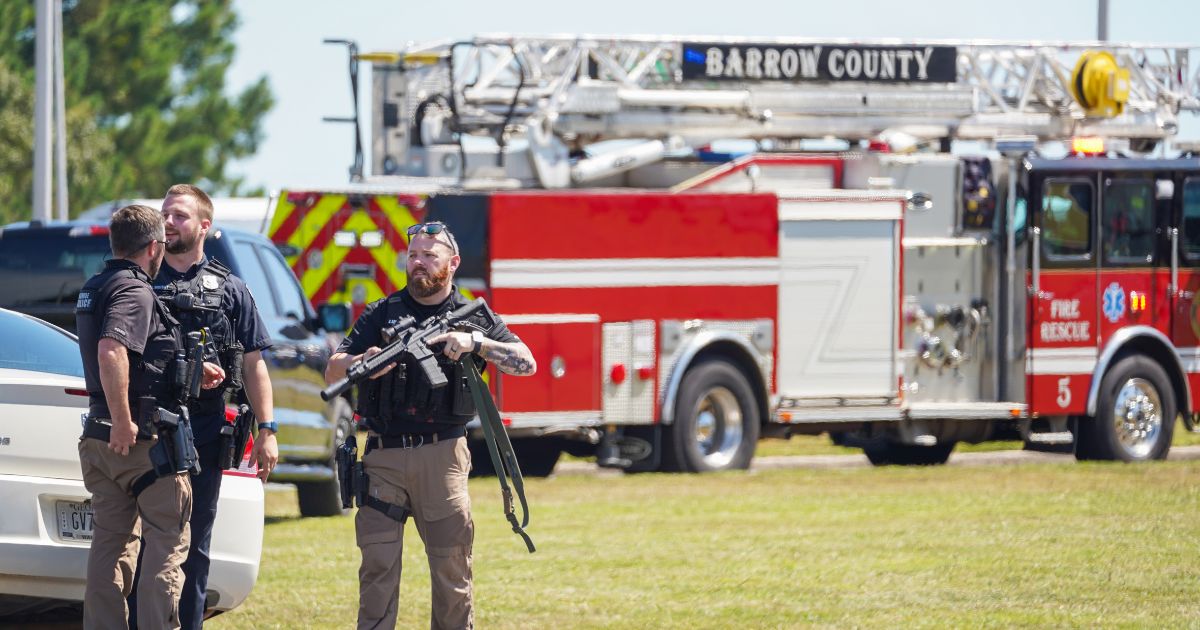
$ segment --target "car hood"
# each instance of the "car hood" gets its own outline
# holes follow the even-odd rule
[[[77,446],[81,430],[80,416],[87,411],[87,395],[81,395],[85,386],[82,378],[22,370],[0,369],[0,474],[20,475],[79,480],[81,476]]]

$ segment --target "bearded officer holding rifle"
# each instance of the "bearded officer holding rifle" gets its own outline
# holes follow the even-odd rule
[[[474,418],[479,395],[488,395],[477,372],[489,361],[507,375],[533,375],[537,367],[529,348],[480,300],[470,304],[451,282],[461,260],[458,243],[442,222],[428,222],[408,229],[407,287],[368,306],[330,360],[325,375],[331,386],[322,395],[335,395],[347,389],[351,379],[359,384],[357,412],[364,418],[369,431],[358,488],[360,509],[356,517],[356,539],[361,551],[359,628],[394,628],[397,615],[404,524],[410,514],[425,545],[430,568],[432,596],[431,628],[473,628],[472,565],[473,525],[466,483],[472,460],[465,439],[465,424]],[[364,361],[380,353],[382,347],[397,348],[388,335],[408,334],[406,350],[365,379]],[[510,522],[533,549],[508,507]],[[519,470],[513,476],[520,495]]]

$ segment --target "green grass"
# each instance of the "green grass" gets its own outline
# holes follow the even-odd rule
[[[830,440],[827,434],[816,436],[797,435],[786,440],[780,439],[764,439],[759,442],[755,456],[812,455],[854,455],[861,454],[861,449],[836,446]],[[954,452],[986,452],[1002,450],[1020,450],[1023,446],[1021,441],[993,441],[977,444],[958,443]],[[1191,433],[1183,426],[1182,422],[1178,422],[1173,433],[1173,446],[1200,445],[1200,434]]]
[[[540,550],[531,556],[502,519],[495,479],[470,480],[476,524],[475,564],[476,622],[482,628],[786,628],[808,625],[828,627],[1197,627],[1200,619],[1197,518],[1200,513],[1200,461],[1131,465],[1069,462],[1013,466],[806,470],[800,469],[706,475],[563,476],[526,482],[534,519],[529,530]],[[246,605],[209,623],[210,628],[346,628],[355,624],[358,555],[351,517],[299,520],[291,491],[268,494],[266,540],[259,582]],[[428,627],[429,581],[419,538],[408,526],[399,627]]]

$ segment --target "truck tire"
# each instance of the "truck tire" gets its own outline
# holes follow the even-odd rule
[[[1147,357],[1134,355],[1120,359],[1102,378],[1097,403],[1097,417],[1082,419],[1079,424],[1076,457],[1081,460],[1147,461],[1166,458],[1171,443],[1176,415],[1176,401],[1169,377],[1157,362]]]
[[[863,446],[864,453],[872,464],[876,466],[896,465],[907,466],[918,466],[941,465],[946,463],[955,446],[955,442],[946,442],[937,444],[933,446],[922,446],[881,440]]]
[[[336,479],[331,481],[301,482],[296,483],[300,516],[305,517],[321,517],[342,515],[343,511],[341,505],[338,483]]]
[[[547,477],[551,475],[562,453],[562,448],[558,440],[554,438],[530,438],[524,439],[512,440],[513,446],[523,477]]]
[[[482,477],[495,476],[496,472],[489,453],[486,441],[482,438],[477,439],[468,437],[468,448],[471,455],[472,465],[469,475],[471,477]]]
[[[299,510],[302,517],[324,517],[341,515],[349,511],[342,508],[340,493],[336,472],[336,462],[332,457],[328,463],[335,476],[328,480],[296,483]],[[334,451],[345,442],[346,437],[353,434],[354,428],[352,413],[348,404],[338,406],[338,418],[333,438]]]
[[[727,361],[716,359],[702,362],[688,369],[681,383],[676,404],[673,424],[664,427],[662,470],[673,472],[705,472],[748,468],[753,457],[760,432],[759,406],[746,376],[736,367]]]

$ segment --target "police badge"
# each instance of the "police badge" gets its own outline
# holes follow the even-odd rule
[[[216,290],[218,287],[218,278],[213,275],[203,275],[201,279],[202,287],[206,290]]]

